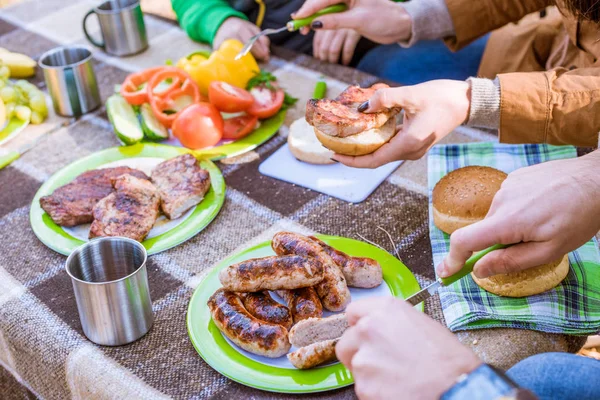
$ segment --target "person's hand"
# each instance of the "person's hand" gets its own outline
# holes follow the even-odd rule
[[[399,160],[414,160],[422,157],[430,147],[468,119],[470,104],[470,84],[462,81],[444,80],[436,80],[413,86],[381,89],[377,90],[367,103],[363,104],[358,109],[367,113],[381,111],[388,108],[402,108],[404,112],[403,124],[399,127],[396,135],[388,142],[373,153],[362,156],[348,156],[336,154],[333,159],[351,167],[366,168],[375,168],[388,163]]]
[[[450,236],[450,253],[437,268],[439,276],[445,277],[457,272],[472,253],[496,244],[507,244],[520,243],[505,249],[492,251],[475,264],[474,273],[479,279],[497,274],[519,271],[553,261],[584,244],[600,230],[600,149],[592,153],[580,158],[548,162],[520,169],[510,173],[495,196],[485,219],[479,222],[458,230]]]
[[[355,30],[361,35],[377,43],[388,44],[407,40],[411,37],[412,22],[410,16],[400,4],[387,0],[343,0],[349,6],[349,10],[341,13],[330,14],[319,17],[313,21],[311,28],[317,30],[330,30],[346,28]],[[307,0],[299,10],[291,16],[294,20],[310,16],[328,6],[340,3],[340,0]],[[304,27],[300,32],[305,34],[310,30]]]
[[[337,63],[341,59],[342,64],[349,65],[353,57],[355,49],[361,37],[356,31],[348,29],[341,29],[339,30],[327,30],[317,31],[314,36],[313,45],[313,54],[315,58],[332,63]]]
[[[477,368],[482,362],[472,351],[465,347],[444,327],[402,300],[391,297],[374,297],[350,303],[346,313],[350,326],[336,345],[336,356],[351,372],[354,378],[356,395],[362,400],[375,399],[379,400],[396,399],[400,397],[408,399],[430,399],[439,398],[441,394],[454,385],[458,377]]]
[[[236,39],[245,44],[254,36],[260,32],[260,28],[251,22],[235,17],[230,17],[223,22],[219,28],[213,40],[213,48],[217,50],[225,40],[232,39]],[[269,47],[270,45],[270,41],[267,36],[263,36],[256,41],[251,50],[252,55],[257,59],[263,61],[268,61],[270,53]]]

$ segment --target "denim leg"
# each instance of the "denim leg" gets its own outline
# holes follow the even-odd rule
[[[542,400],[600,400],[600,361],[568,353],[545,353],[530,357],[520,362],[507,371],[508,376],[521,386],[532,391]]]
[[[489,35],[488,34],[455,53],[450,51],[441,40],[435,41],[423,41],[410,48],[403,48],[396,44],[382,45],[368,52],[358,65],[358,69],[371,74],[406,85],[411,85],[435,79],[447,79],[464,80],[471,76],[476,76]]]

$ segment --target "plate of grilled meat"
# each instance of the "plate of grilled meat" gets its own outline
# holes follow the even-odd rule
[[[279,232],[271,240],[234,255],[219,263],[197,287],[190,301],[187,316],[187,325],[191,341],[200,355],[212,368],[231,379],[245,385],[272,392],[307,393],[330,390],[351,385],[353,380],[348,370],[336,360],[335,345],[348,326],[344,311],[351,301],[373,296],[393,296],[406,298],[420,289],[417,280],[402,262],[382,249],[367,243],[352,239],[325,235],[307,236],[293,232]]]
[[[66,256],[80,245],[96,237],[115,236],[127,237],[141,242],[151,254],[166,250],[188,240],[208,225],[217,215],[223,204],[225,196],[225,183],[220,170],[209,160],[197,160],[188,150],[156,144],[137,144],[132,146],[111,148],[90,155],[71,164],[54,174],[38,191],[31,206],[30,219],[34,233],[48,247]]]

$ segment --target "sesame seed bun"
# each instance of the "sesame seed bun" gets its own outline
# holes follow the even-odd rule
[[[495,195],[500,188],[502,183],[506,178],[507,174],[494,168],[482,166],[468,166],[453,171],[446,175],[435,185],[432,196],[434,224],[441,230],[449,234],[463,227],[482,220],[488,212]]]
[[[389,141],[396,133],[396,118],[392,117],[381,127],[364,131],[360,133],[344,137],[340,137],[330,136],[321,132],[316,128],[314,128],[317,139],[327,148],[338,154],[354,156],[366,155],[372,153]]]
[[[569,270],[569,263],[568,256],[566,255],[561,258],[552,262],[518,272],[497,275],[481,279],[472,274],[473,280],[483,289],[489,292],[500,296],[513,297],[524,297],[542,293],[554,288],[563,281],[568,274]]]

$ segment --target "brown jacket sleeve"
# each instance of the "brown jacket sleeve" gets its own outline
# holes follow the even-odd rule
[[[463,47],[481,36],[509,23],[518,21],[526,15],[536,11],[540,11],[552,3],[552,0],[445,0],[455,29],[455,36],[451,37],[445,39],[446,44],[451,50],[455,51]]]
[[[569,71],[563,68],[543,72],[510,73],[498,75],[501,88],[500,123],[500,141],[506,143],[546,143],[558,145],[567,144],[594,147],[598,145],[598,133],[600,129],[600,68],[582,68]]]

